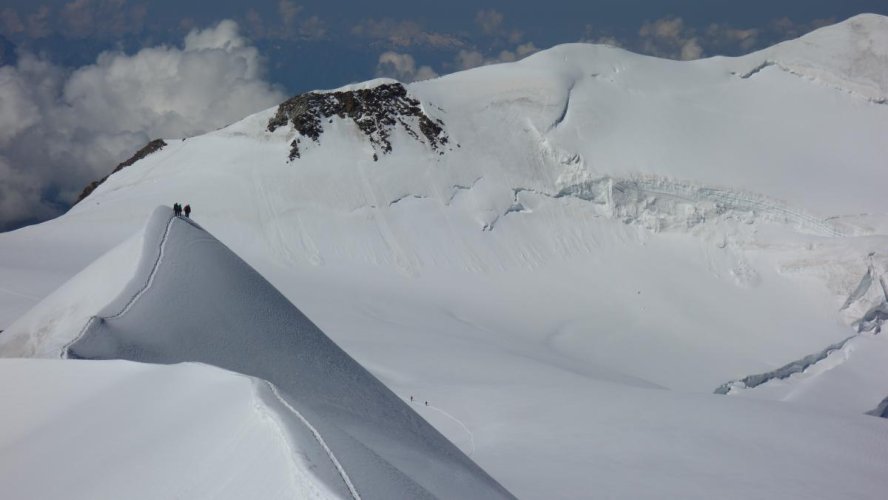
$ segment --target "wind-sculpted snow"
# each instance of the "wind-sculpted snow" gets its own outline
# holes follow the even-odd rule
[[[888,261],[884,260],[878,261],[880,265],[878,271],[876,267],[875,251],[869,255],[870,264],[866,274],[859,285],[849,297],[842,309],[846,309],[852,304],[858,304],[862,307],[868,307],[865,313],[855,323],[859,332],[873,332],[877,334],[882,331],[882,326],[888,319],[888,278]]]
[[[428,497],[467,498],[510,497],[506,491],[370,374],[333,343],[316,326],[259,275],[213,237],[186,219],[172,218],[169,209],[158,209],[146,229],[145,249],[139,271],[131,284],[87,326],[82,335],[67,347],[67,357],[82,359],[120,359],[163,364],[198,361],[272,382],[283,402],[299,413],[317,431],[347,473],[349,488],[364,498]]]
[[[0,396],[5,406],[0,418],[0,480],[4,499],[108,499],[153,500],[161,498],[265,499],[273,500],[350,498],[323,450],[306,429],[294,426],[270,399],[264,382],[206,365],[187,363],[165,366],[119,361],[94,362],[5,358],[0,364]]]
[[[756,219],[787,224],[799,230],[825,236],[843,236],[842,232],[829,222],[760,195],[725,189],[707,187],[660,178],[620,179],[606,177],[565,187],[555,197],[573,196],[602,206],[608,215],[627,223],[638,222],[653,230],[686,229],[708,221],[731,219],[751,222]]]
[[[884,322],[888,321],[888,284],[886,284],[886,276],[888,276],[888,259],[877,257],[876,252],[871,252],[867,257],[868,264],[866,272],[855,289],[850,293],[841,308],[846,314],[852,315],[853,320],[852,325],[857,329],[858,333],[867,332],[880,333]]]
[[[487,66],[403,86],[391,100],[360,97],[394,82],[375,80],[290,101],[203,136],[176,141],[111,176],[63,218],[0,236],[0,352],[7,356],[56,355],[119,292],[121,297],[98,316],[115,316],[149,282],[164,226],[153,227],[152,259],[123,292],[140,252],[131,246],[95,260],[136,233],[158,203],[188,202],[202,226],[252,266],[375,376],[403,398],[418,397],[413,408],[521,498],[583,497],[592,479],[612,496],[730,497],[843,497],[827,469],[860,485],[863,497],[884,497],[884,462],[857,455],[842,428],[815,424],[825,414],[867,418],[875,430],[886,422],[859,415],[874,410],[888,393],[888,336],[871,334],[883,327],[888,238],[886,209],[888,106],[877,104],[884,85],[884,18],[866,15],[769,50],[738,58],[668,61],[586,43],[556,46],[514,63]],[[188,252],[167,246],[151,286],[119,317],[88,325],[83,341],[99,330],[113,333],[89,348],[113,354],[112,339],[134,357],[148,357],[151,338],[163,346],[174,341],[164,319],[216,310],[200,296],[181,301],[163,287],[173,272],[216,291],[251,287],[221,282],[211,261],[183,268],[167,257]],[[233,341],[236,337],[200,338],[202,346],[183,346],[170,361],[197,353],[227,358],[238,348],[250,370],[257,355],[275,372],[283,361],[265,354],[266,343],[289,336],[258,333],[263,324],[244,319],[225,326],[204,320],[188,324],[188,331],[248,331],[259,347]],[[292,404],[319,432],[362,497],[362,480],[312,409]],[[721,384],[791,366],[807,367],[725,397],[711,394]],[[435,150],[414,111],[446,124],[447,146]],[[759,416],[755,398],[786,401],[784,419]],[[708,403],[718,417],[703,435],[689,427]],[[174,315],[147,314],[168,295]],[[171,243],[188,230],[200,231],[176,220],[170,230]],[[342,494],[350,494],[331,461],[324,458]],[[291,379],[274,385],[289,403]],[[227,304],[219,314],[257,315]],[[693,450],[682,445],[688,434],[701,438]],[[668,416],[679,433],[662,434]],[[299,159],[287,161],[297,138]],[[269,396],[269,403],[286,415],[286,407]],[[840,349],[827,349],[860,331]],[[196,237],[193,248],[213,245]]]
[[[529,212],[520,199],[522,195],[531,194],[553,199],[574,198],[590,202],[594,213],[629,224],[637,224],[655,232],[675,230],[684,231],[704,223],[718,223],[730,220],[751,224],[757,220],[787,225],[801,232],[830,237],[840,237],[845,235],[836,224],[761,195],[728,189],[707,187],[665,178],[654,177],[621,179],[607,176],[567,186],[552,194],[521,187],[513,188],[513,202],[499,217],[481,227],[486,231],[492,230],[501,216]]]
[[[867,268],[866,272],[855,289],[851,292],[840,310],[845,310],[852,304],[863,298],[870,289],[873,283],[874,278],[874,270],[872,265],[870,264]]]
[[[607,176],[575,184],[569,185],[552,194],[533,189],[520,187],[512,188],[513,201],[504,211],[482,226],[482,231],[492,231],[499,220],[510,214],[530,213],[521,201],[521,197],[529,194],[551,199],[575,198],[591,203],[593,213],[629,224],[638,224],[654,232],[669,231],[685,231],[703,223],[721,223],[730,220],[751,224],[756,221],[784,224],[800,232],[830,237],[840,237],[845,235],[836,224],[761,195],[727,189],[706,187],[664,178],[653,177],[622,179]],[[403,195],[389,204],[393,205],[407,198],[425,198],[425,195]],[[455,186],[454,195],[461,189],[471,189],[463,186]]]
[[[861,410],[861,405],[873,404],[872,394],[878,393],[880,387],[888,391],[888,383],[879,382],[867,384],[862,387],[853,387],[860,379],[870,377],[880,380],[879,369],[873,370],[872,364],[880,365],[886,341],[880,335],[883,323],[888,320],[888,292],[885,285],[885,270],[888,261],[872,252],[867,256],[866,271],[855,288],[850,293],[840,309],[857,333],[841,341],[771,371],[751,375],[722,384],[714,392],[718,394],[759,396],[777,399],[799,400],[815,404],[823,386],[833,386],[832,392],[850,392],[868,396],[855,398],[839,397],[847,408]],[[867,414],[883,416],[883,410],[870,410]],[[824,380],[823,374],[830,372],[830,379]],[[830,407],[828,403],[820,402],[821,406]]]
[[[739,380],[731,381],[721,385],[713,392],[716,394],[729,394],[733,392],[749,388],[753,388],[773,380],[784,379],[788,378],[797,373],[802,372],[819,362],[825,359],[835,351],[843,349],[857,336],[853,335],[840,342],[830,345],[821,351],[792,362],[775,370],[765,373],[750,375]]]
[[[872,331],[876,333],[880,333],[882,324],[888,320],[888,302],[883,302],[875,306],[866,313],[856,324],[859,332]]]
[[[885,69],[888,65],[888,20],[883,16],[864,14],[847,20],[839,25],[826,27],[808,34],[797,40],[786,42],[738,59],[747,62],[765,59],[757,65],[739,74],[740,78],[750,78],[769,68],[774,68],[812,82],[820,83],[875,103],[882,104],[888,102],[888,73]]]
[[[772,68],[794,76],[813,81],[826,80],[828,86],[835,89],[866,100],[874,104],[884,104],[888,103],[888,98],[884,90],[878,87],[874,89],[864,87],[862,88],[851,82],[835,81],[836,77],[828,74],[824,75],[819,74],[817,68],[798,67],[788,66],[776,61],[767,60],[754,68],[741,74],[736,75],[742,79],[749,79],[764,71]]]

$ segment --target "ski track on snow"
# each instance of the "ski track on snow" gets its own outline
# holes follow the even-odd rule
[[[448,418],[462,427],[470,439],[471,448],[471,452],[466,454],[470,456],[474,454],[476,450],[475,441],[474,436],[470,429],[466,426],[464,422],[460,420],[444,410],[435,406],[430,405],[425,406],[430,409],[434,410]]]
[[[167,224],[159,245],[159,250],[148,279],[145,284],[127,303],[119,312],[104,319],[112,319],[120,317],[131,309],[131,308],[144,294],[152,285],[163,258],[165,247],[170,229],[177,216],[172,216]]]
[[[18,297],[27,299],[31,300],[35,302],[40,302],[41,298],[36,296],[20,292],[8,289],[9,288],[0,287],[0,292],[1,292]]]
[[[170,230],[174,221],[178,219],[199,228],[201,227],[189,219],[173,215],[168,222],[166,226],[160,242],[158,246],[158,253],[148,279],[141,289],[129,300],[119,312],[107,317],[91,316],[81,329],[76,337],[66,344],[65,344],[60,353],[60,358],[67,359],[68,355],[68,349],[75,343],[79,341],[95,320],[115,319],[129,311],[138,300],[152,285],[163,258],[164,251]]]
[[[324,450],[343,480],[351,495],[354,500],[360,500],[361,498],[350,478],[341,464],[318,430],[297,410],[286,401],[279,393],[275,385],[265,379],[264,381],[278,401],[282,404],[300,420],[312,434],[316,440]]]
[[[91,316],[74,339],[65,345],[60,354],[61,358],[66,359],[68,355],[68,349],[82,337],[94,321],[117,318],[127,313],[132,307],[151,287],[162,262],[165,248],[169,233],[173,223],[178,219],[198,227],[198,225],[186,219],[175,215],[170,217],[159,244],[158,253],[148,278],[143,286],[124,306],[119,312],[107,317]],[[323,449],[335,467],[346,486],[353,500],[362,500],[349,476],[318,430],[297,410],[283,398],[274,384],[266,380],[263,380],[277,400],[283,405],[305,425]]]
[[[128,312],[136,302],[152,285],[160,265],[162,261],[165,247],[172,224],[178,217],[174,215],[171,216],[166,226],[159,245],[158,253],[148,279],[144,285],[130,299],[118,313],[107,317],[91,316],[74,339],[64,345],[60,353],[60,358],[67,359],[69,349],[75,342],[79,341],[94,321],[117,318]]]

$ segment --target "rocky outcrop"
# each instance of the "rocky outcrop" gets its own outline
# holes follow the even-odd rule
[[[131,165],[153,153],[160,150],[168,144],[161,139],[156,139],[151,141],[138,151],[131,157],[125,161],[117,165],[110,174],[97,181],[93,181],[85,187],[74,204],[83,200],[90,194],[100,185],[104,182],[113,174]]]
[[[293,97],[280,105],[276,114],[268,121],[267,130],[271,132],[290,123],[299,134],[291,143],[290,160],[301,157],[300,140],[307,137],[318,144],[324,131],[323,122],[335,116],[341,119],[351,119],[369,139],[374,148],[384,154],[392,152],[390,137],[393,129],[399,125],[413,138],[420,141],[425,140],[433,150],[441,154],[449,139],[444,129],[444,123],[425,114],[418,100],[408,95],[404,86],[399,83],[387,83],[372,88],[325,93],[310,92]],[[379,157],[374,152],[374,160]]]

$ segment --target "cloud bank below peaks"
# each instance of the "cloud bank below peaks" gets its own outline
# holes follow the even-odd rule
[[[65,68],[34,54],[20,53],[16,65],[0,67],[0,230],[54,216],[69,206],[86,183],[105,174],[151,139],[186,137],[222,127],[251,113],[277,104],[285,98],[283,90],[266,81],[264,61],[257,49],[241,36],[236,22],[225,20],[209,28],[192,30],[185,38],[181,47],[164,45],[145,48],[132,55],[114,51],[100,54],[95,63],[75,69]]]

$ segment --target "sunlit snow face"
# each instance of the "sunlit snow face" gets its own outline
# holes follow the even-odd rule
[[[242,380],[179,364],[131,382],[125,368],[77,376],[79,360],[0,359],[0,390],[12,411],[2,412],[0,457],[0,483],[41,489],[61,474],[77,488],[94,488],[87,476],[121,481],[132,470],[231,486],[301,484],[302,472],[321,474],[346,497],[351,476],[364,497],[416,497],[382,492],[373,478],[394,468],[366,468],[382,456],[409,476],[440,473],[462,451],[521,498],[583,498],[593,483],[601,496],[685,498],[711,491],[725,497],[879,497],[886,489],[885,422],[861,413],[884,414],[888,337],[873,334],[887,318],[888,249],[886,111],[885,54],[888,18],[872,14],[820,30],[806,38],[742,57],[681,62],[594,44],[559,45],[512,64],[491,65],[408,85],[377,79],[297,99],[267,108],[208,134],[164,140],[163,146],[115,173],[66,215],[0,238],[0,356],[115,358],[155,362],[200,361],[273,381],[281,397],[264,398]],[[274,95],[258,68],[258,50],[227,22],[189,34],[183,46],[106,56],[88,70],[161,52],[167,61],[207,58],[221,79],[238,67],[231,91],[254,85]],[[119,119],[92,108],[131,94],[108,80],[104,92],[73,83],[55,91],[105,126],[143,119],[148,131],[185,123],[187,116],[154,112],[177,98],[162,88],[131,86],[145,98],[121,104]],[[183,475],[167,445],[182,445],[199,455],[244,460],[245,482],[231,470]],[[291,449],[262,408],[269,403],[304,414]],[[75,117],[50,98],[59,123],[57,143],[70,157],[90,149],[61,134]],[[470,484],[449,475],[426,490],[446,499],[475,496],[441,491]],[[128,457],[110,468],[104,454],[73,462],[65,451],[88,449]],[[46,120],[7,122],[10,145]],[[679,32],[689,25],[670,20],[645,28],[653,37]],[[51,82],[76,82],[79,74],[44,65]],[[121,452],[119,436],[137,440],[157,453]],[[173,218],[169,206],[176,201],[194,208],[193,219]],[[40,59],[32,56],[15,71],[41,73]],[[446,149],[431,140],[430,122],[447,134]],[[120,424],[136,408],[143,427]],[[202,432],[178,432],[181,421],[196,422]],[[444,462],[418,450],[452,451]],[[489,11],[480,19],[492,27],[504,22]],[[292,156],[294,138],[305,138],[305,147]],[[233,109],[211,99],[208,108]],[[214,81],[198,70],[195,82]],[[32,409],[52,420],[30,419]]]
[[[375,77],[391,77],[407,83],[482,65],[519,60],[553,45],[577,41],[615,45],[637,52],[674,59],[695,59],[717,54],[737,55],[761,48],[861,12],[888,13],[884,2],[872,0],[764,3],[700,4],[689,8],[684,1],[582,2],[555,0],[541,9],[538,3],[524,1],[488,5],[462,0],[440,3],[398,1],[301,4],[292,0],[264,0],[248,6],[232,0],[215,3],[213,10],[198,2],[139,2],[46,0],[41,2],[9,0],[0,14],[0,187],[0,231],[52,217],[67,209],[87,183],[105,175],[151,139],[194,135],[221,127],[297,92],[334,87]]]

